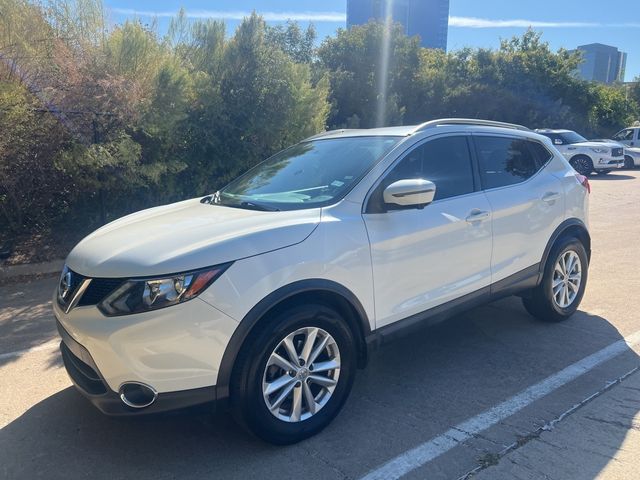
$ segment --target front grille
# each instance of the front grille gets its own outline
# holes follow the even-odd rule
[[[100,278],[93,278],[91,282],[78,303],[79,306],[84,306],[95,305],[101,302],[106,297],[124,283],[124,279]]]
[[[69,375],[77,386],[86,392],[91,395],[101,395],[106,394],[107,390],[105,385],[97,372],[74,354],[63,341],[60,346],[65,367]]]
[[[58,303],[63,309],[67,308],[76,291],[85,278],[82,276],[70,270],[64,270],[58,286],[58,294],[56,295]],[[67,292],[63,298],[63,290]]]
[[[120,278],[92,278],[88,286],[75,306],[90,306],[98,304],[111,293],[123,284],[127,280]],[[71,287],[69,292],[66,297],[64,303],[58,295],[58,302],[63,308],[67,308],[67,303],[70,301],[77,289],[83,281],[89,278],[69,270],[71,278]]]
[[[612,151],[612,156],[615,157],[623,156],[623,148],[613,148]]]
[[[85,277],[82,276],[74,272],[71,272],[71,277],[70,292],[75,292],[77,288],[84,279]]]

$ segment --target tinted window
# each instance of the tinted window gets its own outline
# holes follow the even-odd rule
[[[556,145],[561,145],[565,143],[563,139],[558,134],[548,133],[542,133],[541,131],[541,134],[551,139],[553,144]]]
[[[552,158],[552,154],[542,145],[536,142],[530,141],[528,144],[531,150],[533,155],[536,162],[536,165],[538,169],[544,165]]]
[[[633,140],[634,129],[628,129],[620,132],[613,137],[616,140],[626,141],[627,140]]]
[[[435,139],[427,142],[411,151],[394,169],[385,180],[385,186],[402,179],[410,179],[421,178],[432,181],[436,186],[435,200],[448,198],[473,192],[474,188],[472,167],[468,144],[466,137],[459,136]]]
[[[565,132],[560,135],[564,142],[564,143],[573,144],[585,142],[589,141],[588,140],[582,136],[572,131],[567,131],[569,132]]]
[[[495,137],[477,136],[475,140],[478,153],[480,172],[483,188],[488,189],[510,185],[522,182],[535,174],[539,168],[530,146],[531,142],[526,140]]]

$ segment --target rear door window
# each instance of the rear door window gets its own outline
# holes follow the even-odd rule
[[[525,181],[534,175],[542,167],[541,160],[531,147],[534,143],[524,139],[503,137],[477,136],[474,139],[476,147],[482,185],[484,189],[489,189],[513,185]]]

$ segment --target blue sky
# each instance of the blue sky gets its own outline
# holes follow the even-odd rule
[[[538,0],[534,1],[476,0],[450,0],[449,51],[468,46],[477,47],[497,47],[501,38],[508,38],[522,33],[529,24],[543,32],[543,38],[555,48],[574,48],[578,45],[596,42],[612,45],[628,53],[626,81],[640,75],[640,5],[634,0]],[[105,0],[113,22],[120,22],[129,17],[137,16],[146,21],[151,14],[156,14],[161,28],[166,28],[168,17],[182,7],[193,17],[225,18],[231,32],[243,14],[256,10],[272,23],[278,23],[289,17],[294,17],[304,25],[312,18],[320,38],[331,35],[339,28],[345,26],[346,0],[170,0],[161,2],[149,0],[128,1],[124,0]]]

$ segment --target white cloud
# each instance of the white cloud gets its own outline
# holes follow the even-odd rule
[[[281,21],[292,20],[297,21],[330,22],[337,23],[346,21],[346,14],[339,12],[257,12],[267,21]],[[213,19],[240,20],[251,15],[251,11],[226,11],[204,10],[189,10],[185,12],[186,17],[202,19],[209,18]],[[149,11],[121,8],[114,8],[110,10],[117,14],[132,16],[157,17],[173,17],[177,15],[178,11]]]
[[[521,19],[498,20],[473,17],[467,17],[451,16],[449,19],[449,26],[453,27],[472,28],[526,28],[530,27],[539,28],[599,28],[603,27],[622,28],[640,28],[640,23],[630,23],[608,24],[593,22],[560,22],[540,21]]]
[[[640,28],[640,23],[630,23],[608,24],[593,22],[562,22],[540,21],[521,19],[513,19],[501,20],[471,17],[450,16],[448,26],[462,28],[526,28],[530,27],[539,28],[598,28],[602,27],[621,28]],[[293,12],[262,12],[257,12],[267,21],[284,21],[288,20],[301,21],[340,23],[346,23],[346,14],[342,12],[317,12],[313,11]],[[241,20],[251,15],[251,11],[189,10],[184,13],[188,18],[207,19]],[[173,17],[177,15],[178,11],[158,11],[140,10],[125,8],[112,8],[111,12],[122,15],[146,17]]]

